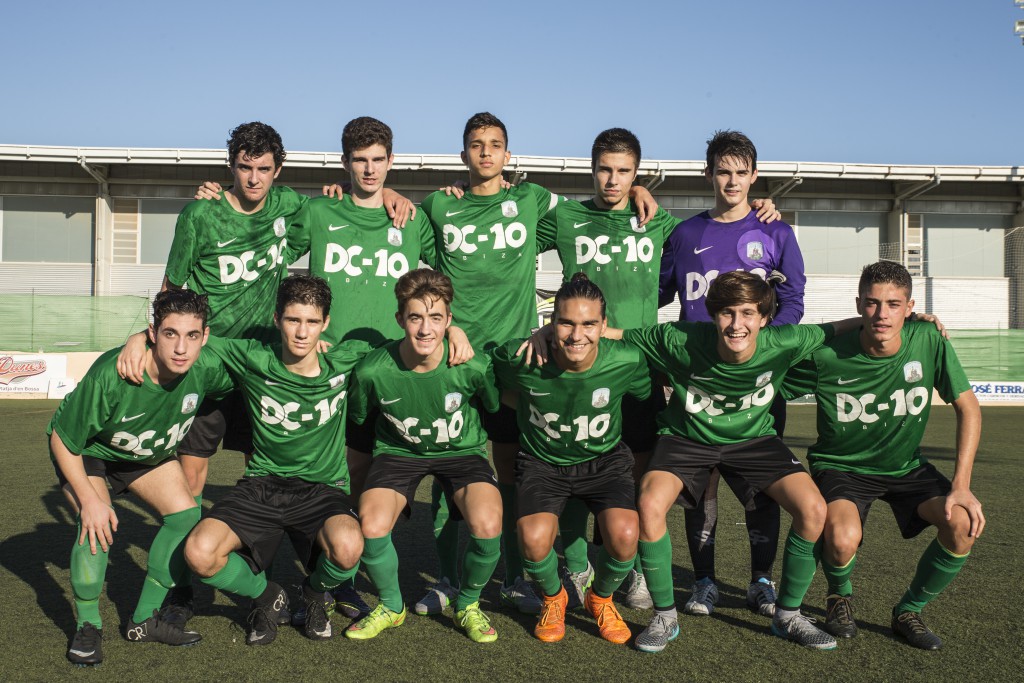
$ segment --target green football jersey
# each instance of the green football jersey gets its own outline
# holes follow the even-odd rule
[[[348,391],[354,367],[372,348],[364,342],[353,339],[334,346],[326,353],[318,354],[321,373],[316,377],[306,377],[290,372],[281,360],[281,344],[266,345],[254,340],[217,339],[211,336],[207,347],[221,358],[243,393],[253,429],[254,453],[246,467],[245,476],[275,476],[331,485],[349,492],[350,486],[345,450],[345,422]]]
[[[812,471],[827,469],[874,475],[903,476],[926,462],[919,448],[928,420],[933,387],[945,402],[951,402],[971,387],[952,346],[931,323],[913,322],[905,325],[901,333],[901,348],[894,356],[881,358],[863,353],[858,330],[836,337],[795,368],[785,382],[784,391],[789,396],[814,393],[817,401],[817,440],[807,451]]]
[[[452,280],[455,292],[452,310],[456,324],[463,329],[476,350],[486,350],[512,339],[527,336],[537,324],[536,295],[537,224],[540,219],[557,204],[559,197],[531,183],[523,183],[490,196],[479,196],[467,193],[460,199],[435,191],[422,202],[421,209],[433,225],[438,253],[438,269]]]
[[[399,349],[402,340],[397,340],[373,351],[357,366],[351,401],[351,418],[362,424],[371,408],[378,407],[380,413],[375,425],[376,438],[373,455],[387,454],[423,458],[475,455],[486,458],[486,436],[478,409],[496,412],[499,406],[500,398],[489,358],[485,354],[478,355],[466,363],[450,367],[444,361],[431,372],[420,373],[409,370],[401,359]],[[445,360],[449,353],[445,341]]]
[[[147,465],[155,465],[174,455],[178,445],[190,428],[199,405],[207,394],[222,393],[233,387],[230,377],[216,355],[203,351],[188,372],[166,385],[155,384],[146,373],[142,385],[136,385],[120,378],[116,371],[119,348],[105,353],[98,358],[75,389],[62,400],[47,428],[47,436],[55,430],[69,451],[111,461],[136,462]]]
[[[552,361],[543,366],[525,365],[524,356],[514,356],[523,340],[510,341],[492,352],[495,373],[501,389],[519,392],[516,410],[521,445],[525,451],[541,460],[557,466],[573,465],[591,460],[615,448],[621,439],[622,429],[621,400],[627,393],[639,399],[647,398],[651,391],[651,381],[647,363],[637,349],[618,341],[601,339],[596,360],[590,369],[577,373],[563,371]]]
[[[394,316],[396,309],[394,286],[399,278],[422,261],[433,267],[436,259],[433,230],[422,211],[403,230],[393,227],[385,209],[359,207],[349,197],[341,201],[325,196],[310,200],[289,226],[287,262],[291,262],[308,251],[310,274],[326,279],[332,291],[331,322],[321,336],[332,345],[347,339],[360,339],[376,346],[402,335]]]
[[[674,322],[638,329],[624,330],[623,340],[640,348],[654,368],[666,374],[674,391],[665,410],[658,416],[659,434],[670,434],[708,445],[725,445],[739,443],[776,433],[769,410],[788,370],[806,357],[832,335],[832,325],[785,325],[761,328],[753,357],[745,363],[731,365],[720,358],[717,350],[718,330],[714,324],[702,322]]]
[[[656,324],[658,320],[658,298],[660,270],[663,246],[680,221],[662,207],[646,225],[640,226],[632,200],[626,210],[604,210],[597,208],[592,199],[584,202],[571,201],[563,202],[541,221],[538,230],[538,248],[542,251],[555,247],[563,267],[563,281],[569,281],[576,272],[583,272],[600,287],[606,298],[609,326],[620,328],[634,328]]]
[[[286,187],[273,186],[267,196],[264,208],[250,216],[236,211],[222,194],[220,200],[192,202],[179,214],[166,268],[166,276],[171,283],[208,295],[211,312],[209,323],[213,335],[229,338],[254,338],[269,342],[277,339],[273,316],[278,286],[287,273],[285,268],[286,232],[289,221],[302,207],[307,198]]]

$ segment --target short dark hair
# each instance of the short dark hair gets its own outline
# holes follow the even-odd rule
[[[341,138],[342,152],[346,159],[350,159],[351,154],[358,150],[364,149],[376,144],[384,146],[389,157],[392,153],[393,141],[393,132],[389,126],[377,119],[366,116],[351,119],[344,127]]]
[[[709,287],[705,300],[705,306],[708,313],[713,318],[726,307],[747,304],[755,304],[761,316],[771,316],[776,309],[776,296],[774,287],[757,275],[746,271],[730,271],[719,275]]]
[[[398,312],[404,314],[408,302],[412,300],[418,300],[426,302],[430,300],[438,300],[443,301],[450,312],[454,293],[452,282],[447,276],[437,271],[427,268],[420,268],[405,273],[398,281],[395,286],[395,294],[398,304]]]
[[[555,295],[554,299],[552,320],[555,320],[561,303],[570,299],[579,298],[599,302],[602,320],[606,317],[606,301],[602,291],[584,272],[576,272],[568,282],[563,283]]]
[[[468,138],[471,133],[476,130],[491,127],[499,128],[504,136],[506,149],[508,145],[508,136],[505,124],[495,116],[488,112],[479,112],[470,117],[466,123],[463,135],[463,143],[464,149],[468,142]]]
[[[200,319],[205,329],[210,312],[207,296],[188,289],[169,289],[159,293],[155,296],[152,304],[153,312],[153,329],[158,331],[166,316],[173,314],[191,314]]]
[[[754,171],[757,167],[757,153],[756,148],[750,139],[741,132],[729,130],[719,130],[714,133],[711,139],[707,140],[706,163],[707,169],[713,170],[717,161],[724,157],[729,156],[744,160],[750,164],[750,170]]]
[[[242,124],[230,131],[227,146],[229,157],[229,165],[234,166],[240,152],[251,158],[257,158],[269,152],[273,155],[275,166],[280,167],[284,162],[286,155],[281,137],[273,127],[257,121]]]
[[[908,301],[912,296],[912,278],[908,270],[901,264],[894,261],[882,260],[863,267],[858,286],[858,295],[862,297],[873,284],[890,284],[905,289]]]
[[[629,130],[622,128],[611,128],[601,132],[595,139],[592,148],[592,170],[596,171],[597,165],[601,155],[607,153],[628,153],[634,155],[638,167],[641,159],[641,147],[638,138]]]
[[[276,306],[276,313],[278,317],[282,316],[289,305],[295,304],[310,305],[319,308],[325,319],[329,315],[332,302],[332,295],[328,283],[320,277],[308,275],[291,275],[282,281],[278,290]]]

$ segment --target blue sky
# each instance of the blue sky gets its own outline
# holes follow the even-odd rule
[[[638,133],[646,159],[700,159],[708,136],[718,128],[740,129],[754,139],[763,160],[931,164],[1012,165],[1024,163],[1024,45],[1013,33],[1013,21],[1024,17],[1011,0],[712,1],[582,2],[323,2],[173,3],[38,1],[4,8],[0,61],[5,65],[0,108],[0,143],[49,145],[220,148],[236,123],[259,119],[276,127],[291,150],[337,150],[343,123],[357,115],[374,115],[394,127],[397,153],[453,153],[459,150],[462,125],[471,113],[489,109],[507,122],[513,154],[587,157],[593,137],[602,129],[620,125]]]

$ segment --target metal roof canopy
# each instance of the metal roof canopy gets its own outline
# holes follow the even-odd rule
[[[816,162],[784,162],[760,161],[758,167],[759,175],[766,178],[789,178],[797,176],[805,178],[863,179],[920,181],[939,176],[945,181],[1024,182],[1024,169],[1020,166],[939,166]],[[114,164],[204,165],[217,166],[227,164],[227,150],[35,146],[0,144],[0,161],[25,161],[97,165]],[[513,155],[505,168],[509,172],[532,172],[582,174],[590,175],[590,158],[527,156]],[[401,170],[465,171],[465,166],[458,154],[396,154],[393,169]],[[672,176],[702,176],[704,168],[704,161],[675,161],[643,160],[640,164],[640,174]],[[300,168],[342,168],[340,152],[297,152],[288,152],[286,166]]]

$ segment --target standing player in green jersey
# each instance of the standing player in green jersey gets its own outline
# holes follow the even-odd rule
[[[143,383],[134,385],[118,377],[116,370],[117,349],[106,353],[95,362],[76,389],[61,402],[47,430],[51,456],[62,489],[78,519],[78,533],[71,551],[70,572],[77,613],[77,628],[66,657],[76,665],[96,665],[102,661],[102,623],[98,603],[105,578],[109,549],[119,525],[107,485],[108,481],[115,496],[129,489],[163,518],[149,551],[146,580],[126,634],[129,641],[190,645],[200,641],[199,633],[183,630],[188,616],[171,607],[160,609],[169,589],[188,578],[182,550],[186,536],[201,516],[174,452],[193,422],[199,403],[208,392],[230,390],[231,384],[222,366],[212,356],[199,354],[209,335],[206,321],[209,311],[205,297],[185,290],[159,293],[153,303],[153,323],[147,331],[153,346],[145,352]]]
[[[931,650],[941,648],[941,640],[925,626],[919,615],[924,606],[940,594],[957,575],[986,523],[980,503],[970,489],[971,474],[982,427],[979,404],[949,342],[928,325],[904,325],[913,308],[911,276],[901,264],[883,261],[865,267],[859,281],[857,306],[862,322],[861,328],[834,338],[788,375],[785,388],[791,395],[816,394],[818,439],[807,451],[812,475],[827,504],[822,565],[828,584],[825,630],[839,637],[855,637],[857,629],[853,616],[851,578],[865,520],[872,503],[878,498],[890,504],[904,538],[913,538],[931,524],[937,528],[937,537],[924,551],[907,591],[893,610],[892,630],[915,647]],[[932,389],[953,406],[957,420],[957,455],[952,483],[924,458],[919,447],[928,419]]]
[[[527,337],[536,325],[536,284],[537,228],[539,220],[559,202],[559,197],[530,182],[506,188],[501,172],[511,158],[506,127],[496,116],[486,112],[473,115],[464,127],[462,159],[469,169],[469,191],[465,194],[432,193],[420,206],[433,226],[438,243],[438,269],[450,278],[458,295],[452,307],[455,324],[463,327],[474,348],[488,350],[515,338]],[[519,438],[514,411],[502,406],[495,415],[483,415],[504,508],[503,528],[505,580],[500,592],[502,601],[526,613],[537,613],[541,604],[523,576],[523,567],[516,540],[514,467]],[[435,526],[442,580],[415,606],[418,613],[439,613],[457,591],[448,579],[457,579],[457,526],[448,519],[448,506],[435,487]],[[658,209],[646,189],[635,187],[628,190],[636,202],[641,224]]]
[[[278,622],[288,602],[286,592],[264,576],[284,533],[309,545],[296,548],[303,563],[314,543],[323,549],[310,576],[302,584],[302,596],[306,606],[305,634],[314,640],[331,638],[330,616],[334,601],[328,591],[352,577],[364,544],[349,495],[349,476],[343,449],[347,393],[353,369],[371,347],[358,339],[342,342],[325,353],[317,352],[321,333],[329,322],[331,291],[322,279],[310,276],[291,276],[283,281],[278,291],[275,324],[280,328],[280,344],[265,345],[255,340],[210,339],[209,348],[221,358],[242,392],[254,430],[254,451],[246,466],[244,478],[214,506],[209,516],[200,522],[186,543],[186,560],[207,585],[254,599],[255,607],[249,618],[248,645],[265,645],[275,640]]]
[[[619,328],[643,327],[656,324],[658,319],[659,272],[663,246],[681,221],[661,207],[645,225],[639,222],[628,190],[634,186],[642,156],[640,142],[634,134],[622,127],[602,131],[595,139],[591,153],[594,188],[594,198],[583,202],[567,201],[559,204],[542,219],[538,227],[539,250],[556,249],[562,263],[564,281],[569,281],[573,273],[583,272],[609,296],[609,325]],[[562,581],[569,593],[569,608],[580,605],[586,587],[594,575],[588,559],[585,536],[588,511],[577,501],[571,501],[562,517],[562,534],[566,562]],[[666,406],[663,392],[655,391],[641,403],[627,395],[623,401],[623,441],[631,448],[635,461],[634,476],[638,482],[644,472],[657,437],[656,415]],[[638,562],[627,582],[625,603],[632,608],[649,608],[653,605]],[[760,220],[771,222],[779,216],[770,200],[757,201]]]
[[[815,649],[835,649],[835,639],[815,627],[798,611],[816,568],[814,549],[825,523],[825,503],[815,485],[793,454],[774,433],[769,408],[788,369],[811,353],[837,330],[853,329],[859,318],[832,325],[766,327],[775,305],[774,289],[754,273],[735,271],[719,275],[710,288],[705,303],[714,323],[680,322],[624,331],[608,329],[608,334],[640,347],[653,367],[667,375],[674,392],[665,411],[659,417],[661,439],[640,485],[639,505],[641,520],[639,552],[655,609],[650,625],[636,639],[638,649],[658,653],[679,633],[671,575],[672,550],[665,517],[680,495],[690,508],[700,501],[712,470],[717,467],[745,506],[758,491],[766,493],[790,513],[794,521],[785,545],[781,582],[772,629],[775,634]]]
[[[553,544],[558,531],[558,518],[569,498],[579,498],[594,513],[604,538],[593,579],[583,598],[587,611],[597,619],[602,638],[619,644],[629,640],[631,633],[612,602],[612,595],[632,569],[636,555],[638,527],[632,455],[621,439],[622,425],[621,403],[626,393],[642,400],[652,392],[648,367],[638,350],[600,337],[607,324],[605,299],[600,289],[581,272],[557,291],[551,327],[553,364],[540,365],[515,356],[521,341],[512,341],[494,351],[495,372],[503,389],[517,393],[516,406],[521,448],[515,463],[519,539],[527,570],[543,591],[543,603],[534,634],[545,643],[562,640],[568,595],[559,578]]]
[[[405,274],[394,287],[399,309],[395,317],[406,336],[370,353],[357,367],[352,399],[352,418],[361,423],[374,414],[376,434],[372,465],[359,504],[360,522],[365,541],[362,563],[381,596],[379,606],[345,632],[348,638],[363,640],[404,623],[406,611],[398,581],[398,557],[390,535],[402,512],[409,516],[416,488],[424,476],[433,475],[469,526],[470,538],[464,555],[461,588],[455,600],[454,622],[475,642],[494,642],[498,635],[479,606],[480,592],[489,580],[499,560],[502,506],[493,471],[487,460],[486,439],[478,410],[496,411],[500,401],[490,362],[485,355],[454,367],[446,366],[445,332],[451,322],[452,285],[450,279],[434,270],[420,269]]]

